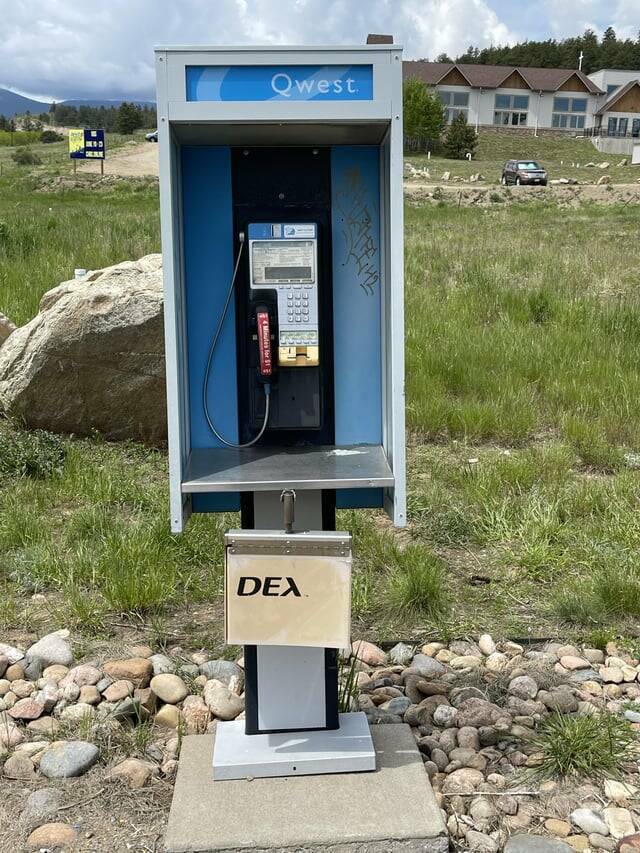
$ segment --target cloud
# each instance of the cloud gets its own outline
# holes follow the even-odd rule
[[[612,24],[619,38],[629,38],[636,39],[640,30],[640,18],[638,12],[638,5],[637,0],[618,0],[613,17]]]
[[[106,3],[81,5],[70,0],[19,0],[0,0],[0,84],[29,92],[49,93],[57,98],[102,96],[152,98],[155,86],[153,48],[156,44],[362,44],[368,32],[392,33],[404,46],[406,58],[435,57],[439,52],[462,53],[470,43],[482,46],[517,40],[522,35],[511,31],[485,0],[283,0],[110,0]]]

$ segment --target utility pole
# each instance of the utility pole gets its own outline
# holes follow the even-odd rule
[[[579,60],[578,69],[581,70],[582,70],[582,64],[584,55],[582,50],[581,50],[578,58]]]

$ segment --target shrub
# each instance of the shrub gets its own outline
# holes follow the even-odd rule
[[[442,560],[423,546],[415,545],[407,547],[403,552],[397,553],[389,584],[390,599],[397,609],[431,617],[439,616],[447,610],[447,599],[445,584],[444,564]]]
[[[444,145],[446,156],[452,159],[464,159],[469,152],[473,157],[478,141],[478,137],[474,129],[467,124],[467,120],[464,113],[460,112],[456,118],[452,121],[447,132]]]
[[[65,446],[63,440],[58,436],[42,430],[37,430],[30,432],[22,430],[0,429],[0,476],[6,476],[29,477],[35,479],[45,479],[61,474],[65,458]]]
[[[37,165],[41,163],[40,157],[28,147],[24,147],[20,148],[17,148],[13,151],[11,156],[15,163],[19,165]]]
[[[63,135],[53,130],[46,130],[42,132],[40,140],[42,143],[47,144],[58,142],[64,139]]]
[[[624,763],[633,759],[633,753],[637,748],[636,736],[630,724],[624,719],[607,712],[602,712],[596,715],[572,717],[556,713],[548,717],[530,740],[541,756],[541,762],[534,772],[537,776],[566,778],[570,777],[597,780],[620,775]]]
[[[428,140],[438,140],[445,125],[444,107],[438,96],[421,81],[416,79],[407,79],[403,86],[404,133],[406,137],[412,140],[414,144]]]

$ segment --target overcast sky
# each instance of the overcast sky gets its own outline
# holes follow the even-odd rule
[[[463,52],[470,43],[481,46],[531,39],[576,35],[589,26],[599,33],[612,24],[619,36],[635,38],[640,27],[640,0],[105,0],[93,3],[65,0],[0,0],[0,85],[47,99],[100,96],[154,98],[153,45],[163,44],[363,44],[368,32],[393,33],[397,42],[403,44],[406,58],[433,58],[442,51],[454,55]]]

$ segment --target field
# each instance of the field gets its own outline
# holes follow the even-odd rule
[[[525,157],[537,160],[548,170],[550,180],[562,178],[572,178],[580,182],[594,183],[604,174],[610,176],[614,184],[634,183],[640,176],[640,168],[617,165],[624,159],[623,155],[603,154],[596,150],[589,138],[556,138],[549,136],[521,136],[505,133],[484,132],[480,133],[478,146],[473,161],[454,161],[441,157],[432,157],[429,161],[425,155],[412,156],[407,159],[416,167],[428,169],[432,180],[439,183],[444,172],[449,172],[452,178],[458,176],[467,179],[472,175],[480,173],[488,184],[499,183],[503,165],[508,159]],[[600,164],[606,162],[611,165],[605,170],[593,167],[585,168],[586,163]]]
[[[354,634],[380,640],[446,638],[484,631],[513,638],[556,636],[583,638],[601,645],[609,636],[633,634],[640,610],[640,521],[640,382],[636,364],[640,336],[638,206],[587,204],[565,211],[553,203],[532,201],[517,207],[495,206],[484,210],[412,203],[406,209],[407,374],[409,449],[409,528],[394,532],[382,513],[340,513],[338,524],[355,533]],[[14,636],[66,625],[88,644],[118,644],[124,635],[162,647],[169,642],[221,653],[221,532],[238,518],[198,516],[178,540],[168,534],[166,455],[137,445],[33,436],[6,422],[0,424],[0,592],[0,632]],[[157,187],[127,182],[107,191],[78,190],[41,194],[32,171],[16,169],[0,180],[0,310],[22,324],[35,313],[41,295],[80,266],[93,268],[158,250]]]

